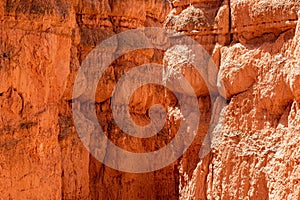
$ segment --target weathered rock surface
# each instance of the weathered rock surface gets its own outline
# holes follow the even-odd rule
[[[300,199],[300,38],[300,3],[296,0],[254,0],[172,0],[168,1],[156,0],[108,0],[38,1],[9,0],[0,2],[0,192],[0,199],[292,199]],[[114,122],[111,110],[111,95],[118,81],[124,73],[138,65],[154,62],[178,69],[191,84],[197,95],[201,117],[196,137],[191,146],[179,160],[158,171],[142,174],[125,173],[107,167],[90,155],[77,135],[72,116],[72,98],[81,98],[72,96],[73,86],[78,69],[85,58],[97,44],[113,35],[130,29],[155,26],[173,30],[191,37],[201,44],[212,57],[206,73],[208,86],[191,66],[185,56],[186,50],[180,46],[165,52],[151,49],[134,51],[122,56],[110,65],[99,82],[95,99],[98,119],[108,138],[119,146],[129,151],[140,152],[154,151],[167,145],[176,134],[180,120],[172,115],[159,134],[148,139],[140,139],[128,136]],[[150,122],[148,111],[153,104],[160,104],[173,111],[180,108],[174,94],[160,86],[146,85],[137,90],[130,99],[130,110],[132,117],[137,124],[144,125]],[[198,157],[203,140],[213,150],[204,157]],[[212,89],[214,97],[210,99],[208,87]],[[210,121],[217,126],[212,131],[209,126]],[[88,81],[83,77],[82,83],[86,86]],[[89,106],[87,101],[82,107]],[[211,64],[216,63],[217,69]]]

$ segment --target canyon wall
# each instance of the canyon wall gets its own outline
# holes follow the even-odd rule
[[[292,199],[300,199],[300,41],[300,3],[296,0],[208,0],[74,0],[68,1],[56,0],[9,0],[0,2],[0,192],[0,199]],[[176,134],[178,123],[174,117],[167,122],[159,133],[148,140],[141,140],[127,135],[114,122],[111,107],[111,97],[115,86],[124,73],[135,67],[145,63],[158,63],[173,66],[182,65],[186,79],[190,81],[196,93],[201,114],[197,134],[190,148],[176,161],[163,169],[143,174],[122,172],[105,166],[89,153],[79,138],[73,121],[72,110],[72,100],[81,96],[73,96],[73,85],[80,66],[89,53],[101,42],[116,34],[129,30],[144,27],[159,27],[187,35],[199,43],[211,56],[211,62],[215,63],[217,70],[208,70],[209,83],[216,86],[210,90],[201,77],[189,67],[189,63],[176,56],[180,51],[175,49],[166,52],[155,49],[147,49],[130,52],[115,60],[105,71],[99,82],[95,99],[97,116],[103,130],[109,139],[128,151],[141,152],[154,151],[167,145]],[[131,97],[129,110],[136,123],[141,125],[149,123],[148,109],[155,103],[174,110],[180,106],[174,94],[162,86],[144,85]],[[204,138],[209,138],[210,152],[203,157],[198,155]],[[217,126],[210,131],[210,122]],[[88,103],[81,105],[84,110]]]

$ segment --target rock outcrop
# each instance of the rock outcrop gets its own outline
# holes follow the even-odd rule
[[[9,0],[0,2],[0,192],[0,199],[292,199],[300,199],[300,10],[300,2],[296,0],[208,0],[74,0],[70,1],[40,0]],[[140,174],[121,172],[105,166],[91,155],[80,140],[73,122],[72,109],[72,100],[81,96],[73,96],[73,85],[80,66],[89,53],[102,41],[123,31],[143,27],[159,27],[189,36],[198,42],[211,56],[210,64],[218,68],[207,67],[207,80],[203,80],[184,56],[187,50],[181,46],[165,51],[154,49],[137,50],[123,55],[108,66],[99,82],[95,99],[98,120],[107,137],[121,148],[139,153],[157,150],[167,145],[176,134],[181,118],[174,115],[181,109],[174,94],[162,86],[146,85],[138,89],[130,99],[130,114],[137,124],[144,125],[149,123],[149,108],[155,104],[161,104],[171,116],[159,133],[149,139],[140,139],[128,136],[114,122],[111,107],[111,95],[119,79],[132,68],[147,63],[157,63],[172,67],[183,66],[180,72],[190,82],[196,93],[201,114],[198,131],[192,145],[178,160],[162,169],[152,172]],[[205,156],[198,155],[203,141],[209,149]],[[88,85],[83,77],[82,84]],[[81,109],[89,106],[88,101]],[[210,123],[216,126],[212,131]],[[122,105],[116,109],[123,109]]]

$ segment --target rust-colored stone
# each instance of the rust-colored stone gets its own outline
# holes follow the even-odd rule
[[[198,199],[300,199],[300,42],[300,4],[298,0],[208,0],[75,0],[69,1],[43,0],[7,0],[0,3],[0,199]],[[212,56],[206,73],[208,86],[192,67],[185,57],[186,52],[182,46],[164,51],[149,49],[134,51],[120,57],[108,67],[99,82],[95,99],[98,119],[106,135],[119,146],[129,151],[141,152],[154,151],[168,144],[177,132],[179,120],[173,114],[181,109],[175,95],[159,86],[149,85],[141,87],[130,99],[130,112],[135,122],[142,125],[149,123],[148,111],[151,105],[158,103],[171,110],[172,116],[160,133],[147,140],[130,137],[115,125],[111,111],[111,95],[118,81],[125,72],[142,64],[154,62],[178,69],[191,84],[197,95],[201,119],[196,137],[191,146],[180,159],[158,171],[141,174],[125,173],[107,167],[90,155],[78,136],[72,117],[72,99],[81,97],[73,95],[73,86],[78,69],[85,58],[99,43],[113,35],[130,29],[155,26],[173,30],[192,37]],[[205,157],[199,158],[199,151],[208,131],[213,134],[209,135],[208,147],[213,149]],[[222,125],[213,130],[209,129],[210,120],[215,125]],[[87,80],[82,76],[82,86],[88,85]],[[208,94],[212,86],[213,100]],[[220,109],[225,101],[225,109]],[[218,68],[213,68],[213,61]]]

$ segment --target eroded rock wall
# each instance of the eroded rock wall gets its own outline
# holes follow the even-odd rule
[[[300,102],[300,42],[300,24],[298,12],[300,4],[297,0],[282,1],[218,0],[173,0],[169,1],[153,0],[110,0],[36,1],[0,1],[0,117],[0,199],[300,199],[300,151],[299,146]],[[111,36],[129,29],[152,27],[162,27],[186,34],[201,44],[211,56],[218,69],[207,72],[211,86],[217,85],[216,75],[225,87],[214,87],[213,92],[216,98],[211,101],[206,85],[196,72],[186,68],[185,75],[195,89],[201,113],[201,119],[195,141],[180,159],[172,164],[158,171],[142,174],[134,174],[116,171],[102,164],[89,154],[78,137],[72,118],[72,93],[75,78],[81,63],[97,44]],[[110,106],[110,96],[117,82],[123,74],[135,66],[152,62],[160,63],[164,61],[169,65],[177,65],[181,59],[170,59],[176,51],[163,52],[158,50],[148,49],[129,53],[121,57],[109,66],[99,83],[96,98],[97,115],[104,131],[113,142],[130,151],[143,152],[156,150],[168,144],[176,132],[177,125],[172,120],[167,123],[161,132],[149,141],[139,141],[128,136],[114,124]],[[166,108],[179,106],[176,97],[171,93],[158,86],[148,85],[143,87],[131,98],[130,111],[137,123],[144,124],[150,122],[146,112],[152,104],[160,103]],[[221,129],[215,131],[211,138],[212,152],[200,159],[198,155],[203,140],[208,130],[210,120],[217,124],[224,123]],[[218,109],[223,99],[227,100],[225,110]],[[222,112],[221,118],[213,119],[209,116]]]
[[[299,182],[299,139],[299,104],[298,95],[296,91],[300,84],[295,80],[299,79],[299,59],[297,55],[299,43],[299,11],[299,1],[239,1],[232,0],[230,3],[233,40],[230,45],[221,48],[219,77],[224,82],[225,90],[220,93],[229,100],[225,117],[225,123],[221,134],[213,138],[213,154],[209,173],[210,187],[208,191],[209,197],[213,199],[300,199]]]

